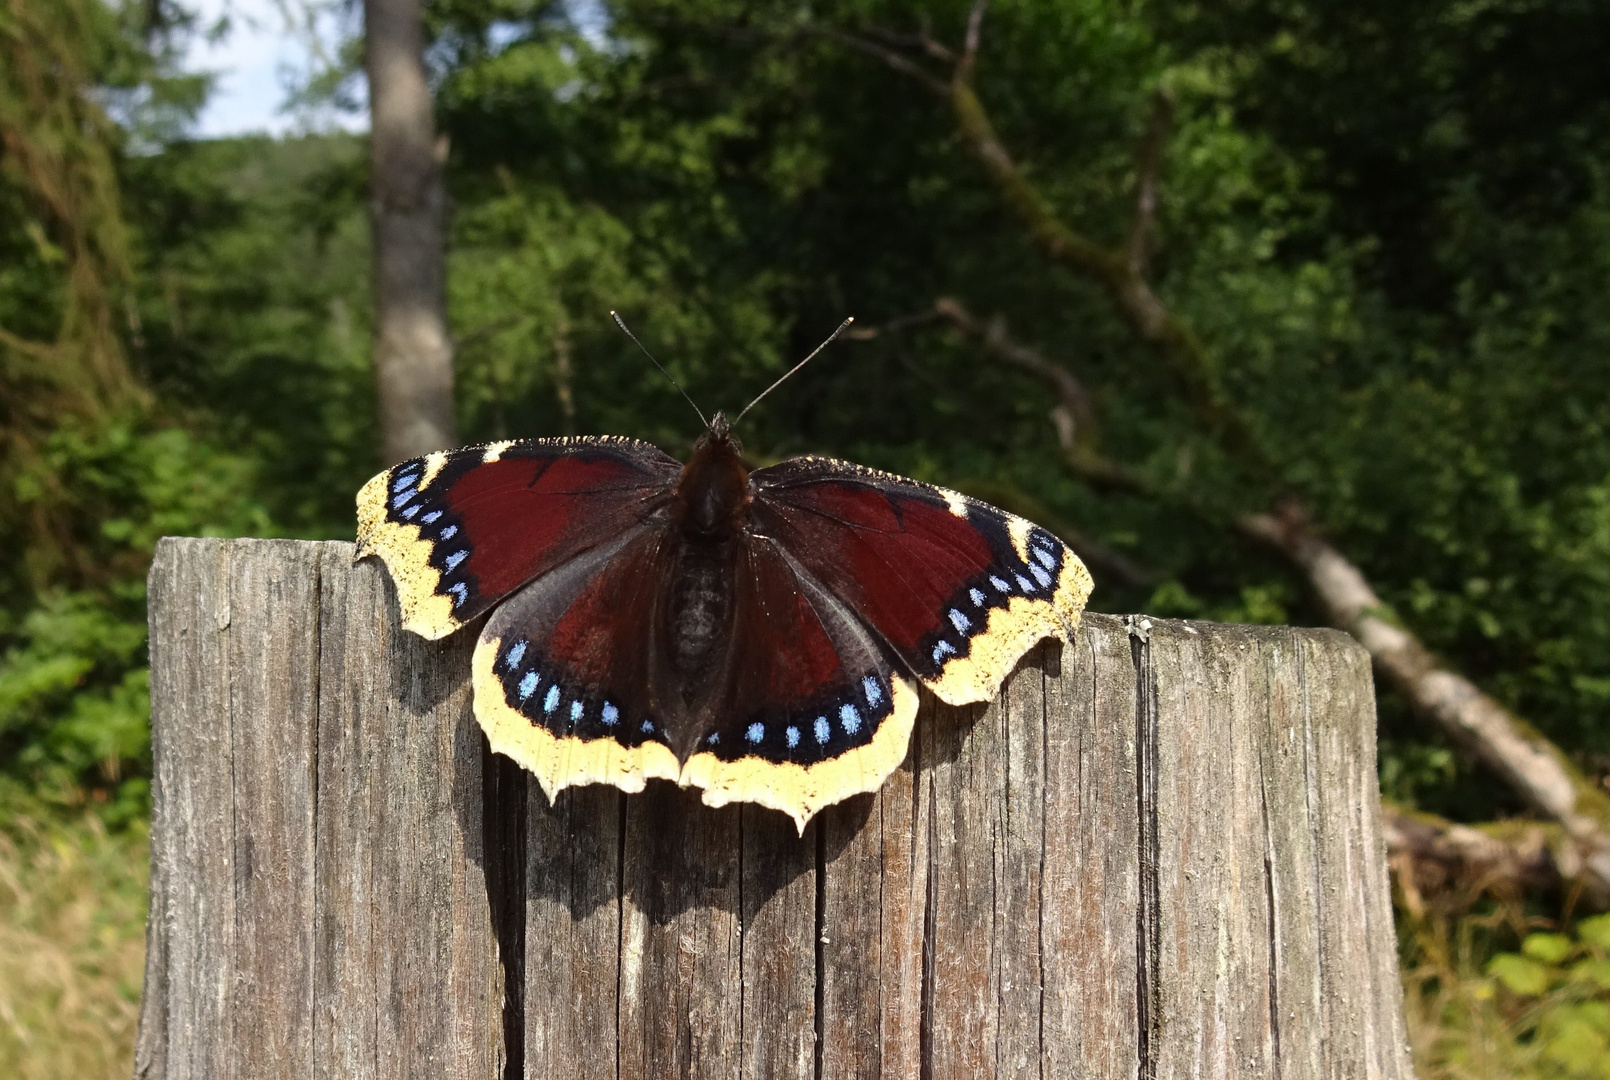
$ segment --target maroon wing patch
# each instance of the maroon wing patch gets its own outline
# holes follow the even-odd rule
[[[623,438],[599,437],[497,442],[404,461],[371,479],[358,495],[358,555],[379,554],[397,585],[404,627],[428,638],[440,638],[460,627],[518,587],[572,557],[635,526],[661,509],[681,464],[649,444]]]
[[[1049,532],[1025,520],[952,491],[840,461],[807,456],[751,473],[756,495],[751,510],[754,532],[776,540],[804,569],[881,637],[907,667],[947,703],[961,704],[991,699],[1024,652],[1043,637],[1071,640],[1092,585],[1089,575],[1075,554]]]

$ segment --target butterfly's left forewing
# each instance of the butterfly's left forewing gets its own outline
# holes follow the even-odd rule
[[[752,473],[756,494],[751,512],[754,531],[773,539],[873,630],[916,676],[947,704],[962,704],[990,700],[1026,650],[1045,637],[1071,641],[1093,583],[1076,554],[1046,530],[996,508],[936,486],[826,458],[797,458]]]
[[[358,494],[358,555],[380,555],[396,583],[403,626],[432,640],[451,633],[520,586],[595,545],[620,536],[663,503],[681,464],[651,445],[622,437],[521,440],[480,445],[408,460],[373,477]]]

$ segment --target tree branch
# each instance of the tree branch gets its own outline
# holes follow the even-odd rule
[[[1012,211],[1046,257],[1102,285],[1138,337],[1161,350],[1185,386],[1189,400],[1202,423],[1253,470],[1267,477],[1275,473],[1248,424],[1221,389],[1214,362],[1196,335],[1156,295],[1127,250],[1110,250],[1064,224],[1047,199],[1028,181],[999,138],[972,84],[976,62],[964,58],[955,68],[948,95],[959,130]],[[1147,135],[1160,143],[1167,126],[1159,130],[1155,120]],[[1147,183],[1152,203],[1156,203],[1156,169]],[[1144,238],[1150,230],[1150,222],[1137,222],[1136,228]],[[976,38],[977,29],[970,19],[969,36]],[[982,6],[974,8],[974,17],[982,17]]]
[[[1305,574],[1327,610],[1332,625],[1351,633],[1365,645],[1379,671],[1407,698],[1417,713],[1430,718],[1516,790],[1527,803],[1559,823],[1582,851],[1583,876],[1610,898],[1610,801],[1552,743],[1461,676],[1441,665],[1417,638],[1391,618],[1359,569],[1309,530],[1301,507],[1293,501],[1273,514],[1248,514],[1236,522],[1242,534],[1274,547]],[[1215,363],[1193,332],[1158,297],[1142,275],[1144,243],[1155,221],[1157,166],[1146,167],[1148,149],[1143,142],[1137,186],[1137,216],[1126,248],[1112,251],[1065,225],[1047,199],[1028,181],[1000,140],[973,86],[983,1],[970,13],[966,51],[955,66],[947,95],[960,132],[1009,207],[1047,258],[1103,286],[1139,338],[1160,348],[1186,386],[1199,422],[1248,468],[1274,481],[1278,475],[1246,421],[1220,388]],[[1066,465],[1078,476],[1145,494],[1160,494],[1132,469],[1080,451],[1079,409],[1089,404],[1078,382],[1055,365],[1037,366],[1021,350],[1007,349],[1004,327],[992,343],[987,332],[979,338],[997,356],[1045,378],[1057,390],[1064,418],[1058,421]],[[1148,133],[1160,161],[1162,130],[1156,111]],[[948,314],[953,326],[976,335],[978,325]]]
[[[1390,866],[1399,883],[1405,906],[1416,916],[1424,912],[1424,895],[1461,888],[1476,894],[1489,893],[1504,899],[1517,899],[1527,892],[1554,891],[1569,893],[1580,886],[1579,898],[1598,911],[1610,906],[1610,896],[1582,874],[1583,862],[1579,848],[1557,823],[1524,820],[1466,825],[1385,802],[1383,806],[1383,829]]]
[[[941,97],[949,97],[949,87],[916,63],[895,50],[870,39],[826,26],[807,27],[807,33],[813,33],[877,59],[892,69],[913,79],[930,91]]]
[[[956,69],[958,78],[970,78],[972,70],[975,64],[981,35],[982,20],[989,0],[976,0],[970,11],[964,41],[964,48]]]
[[[1003,319],[996,318],[986,325],[977,319],[955,298],[945,297],[936,301],[934,313],[965,335],[981,342],[989,354],[1050,383],[1057,394],[1060,406],[1074,426],[1063,440],[1092,450],[1096,440],[1095,412],[1088,393],[1081,382],[1067,369],[1015,340],[1008,333]]]
[[[1325,608],[1330,624],[1355,636],[1369,652],[1376,667],[1419,713],[1435,722],[1474,757],[1498,774],[1532,807],[1558,822],[1577,847],[1577,865],[1570,876],[1581,875],[1599,906],[1610,906],[1610,800],[1553,743],[1517,718],[1464,677],[1444,667],[1414,635],[1394,621],[1359,569],[1310,530],[1300,505],[1290,501],[1273,513],[1244,515],[1235,524],[1244,535],[1275,548],[1304,574]],[[986,328],[957,301],[946,298],[935,304],[935,310],[960,332],[981,341],[988,353],[1045,380],[1057,392],[1064,415],[1089,408],[1089,396],[1073,373],[1010,338],[999,319]],[[1064,461],[1074,475],[1185,505],[1203,518],[1212,519],[1202,508],[1158,490],[1137,473],[1076,442],[1073,423],[1059,422]]]
[[[1144,478],[1129,467],[1101,455],[1097,448],[1097,428],[1092,400],[1081,382],[1070,371],[1009,336],[1003,320],[997,319],[985,325],[954,298],[942,298],[935,303],[934,312],[962,334],[979,342],[987,355],[1047,381],[1058,399],[1050,414],[1058,434],[1064,463],[1071,473],[1094,486],[1157,498],[1161,494]]]

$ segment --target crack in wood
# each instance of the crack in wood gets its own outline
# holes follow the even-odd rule
[[[488,907],[504,985],[502,1016],[504,1059],[503,1080],[523,1080],[525,1073],[526,830],[528,784],[525,772],[518,764],[491,750],[482,738],[483,850]]]
[[[1156,1080],[1157,1066],[1152,1049],[1160,1020],[1158,995],[1160,931],[1159,920],[1159,864],[1160,851],[1157,783],[1159,702],[1151,659],[1150,622],[1142,633],[1130,632],[1130,650],[1135,673],[1136,699],[1136,793],[1137,803],[1139,875],[1136,915],[1136,943],[1137,1075],[1140,1080]]]

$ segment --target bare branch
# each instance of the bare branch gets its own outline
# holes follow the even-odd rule
[[[879,325],[869,326],[858,325],[845,332],[842,336],[846,341],[867,341],[874,340],[886,334],[891,334],[910,327],[937,321],[941,316],[933,310],[922,310],[893,318]]]
[[[1158,347],[1186,386],[1189,400],[1201,423],[1252,471],[1272,480],[1275,472],[1250,426],[1222,388],[1214,362],[1191,328],[1161,300],[1141,273],[1132,266],[1127,251],[1105,247],[1066,225],[1042,193],[1028,180],[1000,140],[974,88],[971,62],[958,63],[948,96],[961,134],[1031,238],[1048,258],[1093,280],[1107,291],[1121,314],[1141,340]]]
[[[941,97],[949,97],[950,87],[910,59],[896,51],[875,41],[830,27],[814,26],[807,28],[807,32],[826,38],[879,60],[892,69],[913,79],[930,91]]]
[[[965,37],[963,54],[958,62],[955,76],[957,80],[970,79],[975,63],[980,41],[982,20],[989,0],[976,0],[969,14]]]
[[[860,32],[865,38],[882,44],[894,50],[907,49],[919,51],[948,64],[953,64],[956,59],[954,52],[932,37],[926,22],[915,34],[900,34],[874,27],[865,29]]]
[[[40,359],[50,358],[58,353],[61,347],[53,343],[46,343],[30,341],[0,327],[0,345],[32,357]]]
[[[1358,637],[1383,675],[1407,697],[1416,711],[1432,719],[1512,786],[1528,803],[1561,824],[1582,853],[1583,876],[1595,893],[1610,898],[1610,801],[1554,745],[1464,678],[1441,664],[1417,638],[1392,618],[1357,567],[1309,530],[1302,510],[1295,502],[1271,514],[1248,514],[1235,522],[1244,535],[1274,546],[1304,573],[1329,612],[1331,624]],[[972,83],[982,0],[969,19],[968,48],[956,67],[947,93],[960,133],[1030,237],[1049,259],[1102,284],[1139,338],[1159,347],[1185,385],[1200,422],[1233,457],[1271,482],[1279,477],[1248,423],[1221,388],[1213,358],[1191,330],[1157,295],[1143,276],[1145,238],[1155,221],[1157,160],[1140,169],[1135,234],[1126,249],[1108,249],[1069,227],[1019,168],[998,137]],[[993,336],[958,306],[949,309],[935,306],[960,331],[978,337],[992,354],[1050,381],[1058,393],[1060,412],[1054,412],[1069,469],[1086,480],[1168,500],[1209,520],[1216,516],[1189,498],[1160,490],[1135,471],[1083,450],[1080,414],[1089,404],[1077,379],[1034,354],[1003,347],[1005,329]],[[1155,157],[1160,159],[1164,126],[1154,114]]]
[[[1276,548],[1303,572],[1326,608],[1331,624],[1352,634],[1367,648],[1378,671],[1407,699],[1416,712],[1435,722],[1479,761],[1499,775],[1531,806],[1559,823],[1584,852],[1584,874],[1610,896],[1610,799],[1584,776],[1555,745],[1461,675],[1447,668],[1409,631],[1399,623],[1371,587],[1361,570],[1311,529],[1302,506],[1290,502],[1270,514],[1247,515],[1238,524],[1244,534]]]
[[[1097,429],[1094,409],[1089,394],[1074,374],[1011,337],[1001,319],[984,325],[954,298],[941,298],[935,305],[935,312],[961,333],[979,341],[989,355],[1049,382],[1058,400],[1049,414],[1057,430],[1064,463],[1071,473],[1095,487],[1160,499],[1172,499],[1128,466],[1105,457],[1096,450]]]
[[[1269,514],[1246,515],[1237,523],[1244,534],[1276,548],[1305,573],[1328,612],[1330,623],[1360,639],[1380,671],[1422,715],[1429,717],[1502,778],[1532,806],[1560,823],[1579,851],[1579,870],[1600,906],[1610,906],[1610,801],[1554,746],[1463,677],[1443,666],[1417,638],[1394,621],[1359,569],[1309,529],[1306,513],[1299,504],[1290,501]],[[953,298],[937,301],[934,310],[961,332],[980,341],[988,353],[1052,384],[1060,400],[1054,414],[1068,469],[1088,481],[1178,503],[1182,500],[1147,483],[1139,474],[1096,453],[1088,436],[1081,438],[1080,415],[1091,416],[1088,393],[1072,373],[1009,337],[999,319],[986,327]]]
[[[1137,155],[1135,216],[1125,248],[1127,264],[1132,274],[1139,276],[1145,272],[1154,235],[1158,201],[1158,177],[1169,131],[1173,107],[1172,96],[1166,90],[1160,90],[1154,95],[1152,112]]]
[[[1065,448],[1077,445],[1086,448],[1093,446],[1096,424],[1090,397],[1080,380],[1064,367],[1051,361],[1031,348],[1016,341],[1008,334],[1004,321],[998,318],[987,324],[980,322],[957,299],[946,297],[936,301],[934,312],[962,333],[981,342],[989,354],[1050,383],[1058,397],[1058,408],[1067,420],[1058,422],[1059,431],[1065,423],[1070,426],[1063,441]]]
[[[941,43],[924,31],[919,37],[919,42],[924,51],[936,59],[952,64],[957,61],[957,56],[952,50]]]

